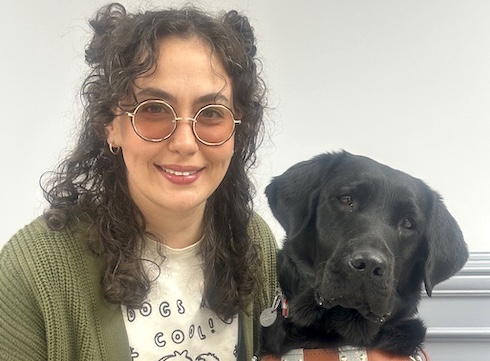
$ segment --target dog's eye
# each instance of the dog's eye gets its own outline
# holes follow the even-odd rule
[[[351,195],[342,195],[338,197],[339,201],[343,204],[348,205],[352,205],[353,201],[353,199]]]
[[[348,213],[352,213],[354,210],[354,200],[352,196],[348,194],[344,194],[337,197],[338,202],[339,202],[342,209],[345,210],[347,209],[350,212]]]
[[[406,219],[403,219],[400,225],[401,225],[401,227],[408,229],[414,229],[415,225],[413,221],[409,218],[404,218]]]

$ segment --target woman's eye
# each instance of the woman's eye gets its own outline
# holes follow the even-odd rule
[[[209,108],[204,110],[200,113],[199,117],[204,118],[222,118],[223,116],[222,112],[217,109]]]
[[[150,105],[142,109],[146,112],[151,113],[160,113],[165,112],[165,108],[163,106],[157,105]]]

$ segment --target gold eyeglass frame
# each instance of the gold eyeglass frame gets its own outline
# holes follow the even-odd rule
[[[183,120],[188,120],[192,122],[192,130],[195,137],[199,142],[209,146],[218,146],[225,143],[234,135],[237,124],[241,124],[241,120],[235,118],[234,112],[226,106],[221,104],[209,104],[199,109],[193,117],[178,117],[174,108],[170,104],[163,100],[159,99],[149,99],[138,103],[132,112],[124,111],[131,119],[131,124],[134,131],[141,139],[150,142],[161,142],[171,137],[177,128],[177,122]],[[157,103],[162,104],[170,108],[174,115],[173,128],[168,135],[162,138],[150,138],[146,137],[139,132],[135,123],[135,115],[140,108],[149,103]],[[209,142],[200,138],[196,131],[197,118],[200,113],[212,107],[216,107],[224,109],[232,115],[233,123],[233,127],[231,132],[225,140],[218,142]]]

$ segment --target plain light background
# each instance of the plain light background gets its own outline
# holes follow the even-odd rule
[[[295,163],[320,153],[342,149],[365,155],[422,179],[442,194],[448,207],[462,227],[471,251],[489,251],[490,227],[490,161],[490,1],[486,0],[372,0],[305,0],[299,1],[261,0],[197,1],[205,10],[236,9],[245,12],[256,30],[264,77],[269,87],[268,136],[261,150],[260,164],[253,174],[257,185],[256,209],[270,223],[280,243],[283,231],[270,213],[262,192],[272,177],[279,174]],[[0,247],[21,227],[40,214],[46,206],[39,185],[40,174],[53,168],[74,141],[80,109],[78,91],[87,71],[83,61],[84,48],[91,35],[87,21],[105,1],[92,0],[78,1],[1,1],[0,24],[1,41],[0,122],[0,201]],[[129,9],[179,5],[183,2],[125,1],[124,5]]]

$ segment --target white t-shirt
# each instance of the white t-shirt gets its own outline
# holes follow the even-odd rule
[[[144,258],[152,261],[146,261],[149,276],[151,280],[155,280],[151,285],[151,289],[146,301],[141,309],[133,309],[122,306],[123,314],[132,354],[133,361],[236,361],[238,346],[238,317],[225,321],[221,320],[216,313],[206,307],[202,307],[203,279],[202,259],[197,253],[199,242],[184,249],[172,249],[163,245],[164,258],[159,254],[157,243],[148,240],[148,246],[144,253]]]

